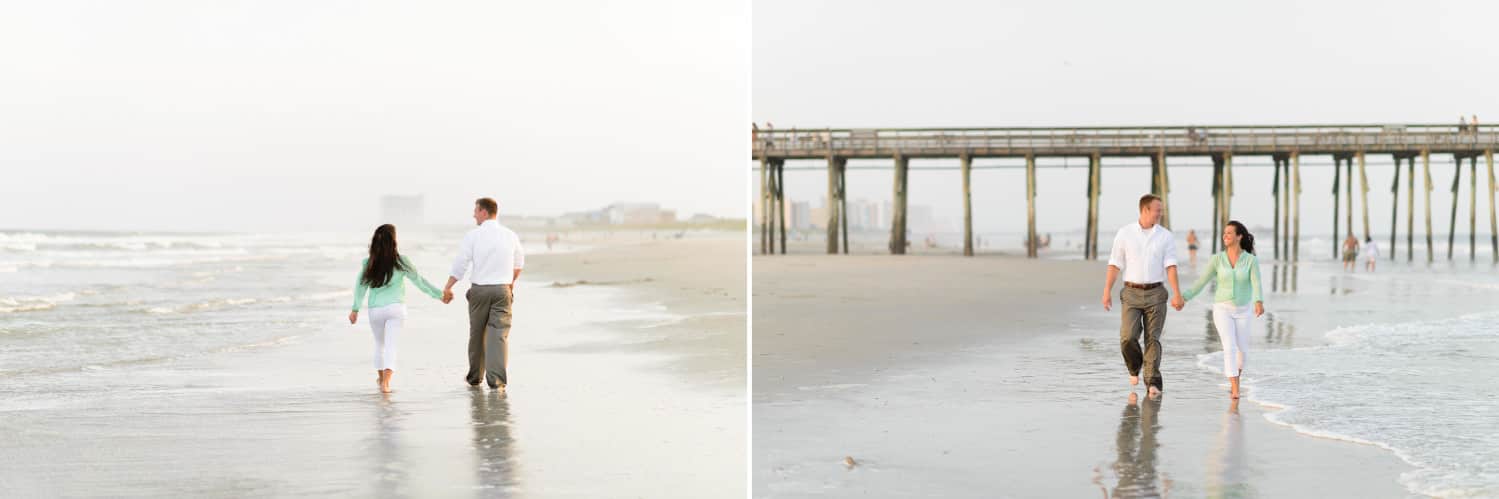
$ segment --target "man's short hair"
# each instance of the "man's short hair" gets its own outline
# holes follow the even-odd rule
[[[491,215],[497,215],[497,203],[493,198],[484,197],[475,201],[476,205],[484,210]]]
[[[1139,203],[1139,210],[1142,211],[1147,208],[1153,201],[1158,201],[1162,198],[1153,194],[1146,194],[1140,198]]]

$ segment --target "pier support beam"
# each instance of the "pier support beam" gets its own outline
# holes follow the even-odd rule
[[[1160,166],[1159,177],[1160,186],[1158,194],[1161,198],[1163,205],[1162,225],[1168,228],[1172,227],[1170,220],[1172,215],[1169,202],[1170,186],[1168,169],[1166,157],[1164,151],[1158,151],[1157,155]]]
[[[1292,152],[1290,156],[1294,186],[1291,192],[1294,198],[1294,203],[1292,247],[1291,258],[1293,263],[1299,262],[1300,208],[1300,195],[1302,191],[1300,174],[1299,169],[1299,152]],[[1293,269],[1292,289],[1295,290],[1295,269]]]
[[[1407,262],[1413,262],[1414,231],[1415,185],[1415,157],[1411,155],[1408,159],[1407,181],[1408,205],[1407,216]]]
[[[1346,165],[1344,173],[1345,191],[1346,200],[1345,205],[1346,212],[1345,221],[1348,236],[1352,236],[1355,232],[1353,221],[1353,185],[1354,181],[1353,172],[1353,156],[1349,156],[1345,158]]]
[[[1334,260],[1338,259],[1340,246],[1343,240],[1343,234],[1339,231],[1340,185],[1342,166],[1346,158],[1339,155],[1334,155],[1334,166],[1333,170],[1334,176],[1332,186],[1333,204],[1332,219],[1332,255]]]
[[[837,254],[839,250],[839,220],[842,215],[839,211],[839,179],[840,163],[847,160],[834,156],[828,156],[827,163],[828,187],[825,208],[827,212],[826,233],[827,242],[826,247],[827,254]]]
[[[1099,197],[1101,193],[1101,154],[1096,152],[1090,156],[1089,212],[1088,217],[1088,241],[1085,249],[1090,260],[1096,260],[1098,256],[1098,240],[1099,224],[1098,220],[1099,202]]]
[[[1291,201],[1293,193],[1292,186],[1292,173],[1290,167],[1290,155],[1281,155],[1280,159],[1284,172],[1282,183],[1282,221],[1281,225],[1282,235],[1280,242],[1282,246],[1281,251],[1281,259],[1290,260],[1291,251]]]
[[[971,154],[965,153],[960,156],[962,184],[963,214],[964,218],[963,227],[964,232],[963,239],[963,256],[974,256],[972,221],[971,194],[970,182],[972,159]]]
[[[1356,154],[1359,169],[1360,187],[1360,201],[1362,216],[1364,239],[1372,241],[1372,236],[1370,228],[1368,205],[1367,200],[1367,196],[1369,189],[1369,184],[1365,166],[1365,154],[1361,151]]]
[[[1212,241],[1211,253],[1218,253],[1221,242],[1221,229],[1220,225],[1222,221],[1221,211],[1223,204],[1222,200],[1223,196],[1223,157],[1217,154],[1212,155],[1213,168],[1212,187],[1211,191],[1213,200],[1212,232],[1209,237]]]
[[[1493,152],[1491,149],[1484,152],[1486,162],[1488,178],[1488,194],[1490,214],[1491,230],[1491,253],[1494,263],[1499,263],[1499,218],[1496,218],[1496,212],[1495,193],[1496,191]]]
[[[1421,154],[1422,160],[1424,180],[1425,202],[1425,218],[1427,259],[1428,263],[1434,262],[1433,240],[1432,236],[1431,199],[1431,193],[1434,188],[1430,172],[1430,155],[1429,150],[1423,150]]]
[[[763,156],[760,159],[761,184],[760,195],[760,232],[761,240],[760,250],[761,254],[769,254],[770,250],[769,224],[771,219],[770,214],[771,204],[770,197],[769,162],[767,158]]]
[[[1400,172],[1402,156],[1397,154],[1393,156],[1395,166],[1391,190],[1392,192],[1392,212],[1389,254],[1390,261],[1395,261],[1398,250],[1397,242],[1398,222],[1398,204],[1400,181]]]
[[[775,172],[775,184],[776,205],[778,213],[778,217],[780,252],[783,255],[787,253],[787,224],[788,216],[786,211],[787,205],[785,198],[784,181],[784,160],[778,160],[773,163]]]
[[[1279,260],[1281,256],[1281,243],[1283,239],[1281,236],[1281,191],[1280,187],[1282,166],[1281,159],[1278,155],[1272,157],[1273,166],[1274,170],[1272,182],[1273,213],[1273,232],[1272,239],[1273,255],[1276,260]],[[1278,272],[1272,271],[1272,280],[1278,279]],[[1273,284],[1271,288],[1277,288]]]
[[[846,173],[847,169],[847,158],[845,158],[839,163],[838,174],[839,218],[841,231],[842,247],[842,253],[846,255],[850,253],[850,243],[848,235],[848,226],[849,220],[847,208]]]
[[[910,159],[898,154],[894,158],[895,167],[894,182],[894,196],[890,245],[891,254],[906,254],[906,221],[908,164]]]
[[[1476,231],[1477,183],[1477,156],[1475,155],[1470,157],[1470,257],[1470,261],[1476,261]]]
[[[1464,158],[1454,154],[1454,170],[1453,179],[1451,187],[1452,199],[1449,223],[1449,235],[1447,257],[1450,261],[1453,259],[1455,239],[1455,227],[1457,210],[1459,202],[1459,194],[1461,166]]]
[[[1027,256],[1035,259],[1038,255],[1037,234],[1035,218],[1036,213],[1035,208],[1036,180],[1035,155],[1025,155],[1026,164],[1027,186],[1026,190],[1027,206]]]

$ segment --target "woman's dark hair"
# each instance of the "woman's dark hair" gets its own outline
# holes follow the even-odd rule
[[[398,254],[395,227],[390,224],[385,224],[378,227],[373,234],[369,249],[369,258],[361,279],[362,282],[370,287],[382,287],[389,283],[396,269],[406,270]]]
[[[1241,237],[1240,246],[1243,250],[1251,254],[1254,254],[1254,237],[1243,224],[1237,221],[1230,221],[1227,225],[1234,227],[1236,234]]]

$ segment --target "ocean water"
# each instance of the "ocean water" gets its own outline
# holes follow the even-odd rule
[[[393,395],[377,394],[370,366],[372,340],[365,314],[355,326],[345,320],[369,234],[184,234],[0,232],[0,470],[0,487],[16,496],[267,497],[308,496],[393,497],[716,497],[743,490],[744,397],[717,379],[686,378],[674,370],[674,356],[649,345],[664,336],[659,327],[689,319],[624,286],[547,287],[546,281],[588,276],[553,275],[540,263],[527,271],[533,285],[519,292],[511,349],[512,388],[505,397],[463,385],[468,321],[461,302],[445,305],[407,286],[408,319],[399,339],[399,362]],[[441,285],[461,230],[400,233],[402,251],[434,285]],[[527,241],[529,255],[546,254],[545,245]],[[551,251],[575,251],[581,246],[568,244]]]
[[[1265,417],[1307,435],[1365,443],[1387,449],[1417,469],[1398,478],[1411,493],[1442,497],[1499,497],[1499,388],[1486,373],[1499,363],[1499,311],[1490,306],[1489,311],[1463,312],[1456,306],[1447,317],[1401,319],[1377,314],[1323,331],[1306,346],[1255,352],[1252,375],[1244,379],[1248,399],[1278,409]],[[1474,275],[1422,279],[1418,276],[1396,274],[1361,280],[1362,287],[1409,285],[1408,292],[1441,295],[1457,290],[1487,297],[1489,304],[1499,303],[1491,280],[1476,280]],[[1204,369],[1218,370],[1222,352],[1202,355]]]

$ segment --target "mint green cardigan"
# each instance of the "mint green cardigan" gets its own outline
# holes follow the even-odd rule
[[[1183,293],[1184,300],[1192,300],[1210,280],[1216,280],[1216,288],[1214,302],[1233,302],[1237,307],[1263,301],[1259,266],[1257,257],[1253,253],[1241,252],[1237,266],[1230,265],[1226,252],[1221,252],[1213,255],[1207,268],[1190,288]]]
[[[372,289],[363,281],[363,273],[368,264],[368,257],[361,263],[359,276],[357,280],[354,301],[351,309],[356,312],[361,310],[361,303],[368,292],[368,308],[375,308],[396,303],[403,303],[405,294],[405,281],[409,279],[423,292],[433,298],[440,298],[441,292],[434,286],[419,275],[409,260],[401,255],[400,260],[402,265],[395,268],[389,281],[386,285]]]

